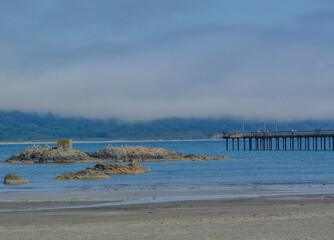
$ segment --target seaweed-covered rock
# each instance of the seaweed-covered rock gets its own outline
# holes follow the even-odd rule
[[[76,180],[81,179],[97,179],[110,178],[110,177],[101,171],[90,168],[85,168],[87,169],[79,172],[69,173],[65,173],[60,176],[57,177],[56,180],[61,180],[72,179]]]
[[[100,164],[95,165],[94,169],[97,170],[101,171],[108,175],[123,174],[134,174],[147,173],[151,172],[151,171],[140,164],[135,162],[127,164],[104,164],[98,163]]]
[[[29,181],[21,178],[21,177],[14,173],[10,173],[12,174],[7,174],[4,180],[5,185],[6,184],[10,184],[14,185],[19,184],[25,184],[29,183]]]

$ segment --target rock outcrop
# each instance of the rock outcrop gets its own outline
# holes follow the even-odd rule
[[[56,180],[75,179],[90,179],[111,178],[107,175],[126,174],[136,174],[152,172],[150,170],[144,167],[140,164],[139,163],[119,164],[102,164],[98,163],[94,168],[87,167],[86,170],[78,172],[70,173],[65,173],[60,176],[57,177]]]
[[[194,161],[212,160],[229,159],[231,158],[229,158],[224,156],[208,157],[200,155],[190,154],[183,157],[187,160]]]
[[[50,146],[44,147],[36,147],[34,146],[18,154],[14,155],[4,162],[7,163],[63,163],[86,162],[90,162],[94,161],[84,152],[79,150],[72,149],[66,150],[54,148]]]
[[[12,174],[7,174],[4,180],[4,183],[7,184],[17,185],[18,184],[25,184],[29,183],[29,181],[24,179],[23,179],[16,174],[14,173],[10,173]]]
[[[209,160],[230,159],[224,156],[208,157],[192,154],[186,156],[182,153],[178,153],[173,150],[168,150],[164,148],[156,148],[139,146],[121,147],[114,147],[110,146],[93,153],[72,149],[64,150],[66,149],[59,149],[49,146],[47,147],[32,147],[18,154],[14,155],[4,162],[7,163],[69,163],[92,162],[131,162],[138,161],[136,162],[153,161],[174,161],[187,160],[192,161]]]
[[[168,150],[164,148],[157,148],[138,146],[130,146],[128,147],[110,147],[104,148],[98,151],[93,153],[86,153],[91,157],[96,159],[100,159],[104,161],[117,162],[123,162],[140,161],[138,162],[147,161],[171,161],[180,160],[184,159],[184,154],[180,154],[173,150]]]
[[[127,164],[104,164],[98,163],[100,164],[95,165],[94,170],[98,170],[103,172],[108,175],[125,174],[136,174],[147,173],[151,172],[151,171],[140,164],[135,162]]]
[[[76,180],[81,179],[97,179],[110,178],[110,177],[101,171],[93,169],[94,168],[85,168],[87,169],[79,172],[69,173],[65,173],[60,176],[57,177],[56,180],[61,180],[72,179]]]

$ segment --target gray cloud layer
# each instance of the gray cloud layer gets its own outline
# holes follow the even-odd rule
[[[79,116],[105,118],[112,117],[130,120],[142,120],[169,117],[226,117],[255,118],[309,119],[334,118],[334,80],[334,7],[331,1],[218,1],[213,0],[201,1],[118,0],[114,1],[35,0],[27,1],[0,1],[0,110],[16,110],[58,113],[67,116]]]

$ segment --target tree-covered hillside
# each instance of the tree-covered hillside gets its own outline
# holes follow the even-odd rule
[[[36,113],[26,113],[14,111],[0,111],[0,141],[48,141],[66,138],[77,140],[140,140],[151,139],[155,140],[160,139],[207,139],[219,134],[223,131],[227,132],[242,131],[242,120],[230,119],[212,119],[208,118],[184,119],[174,118],[157,120],[145,122],[128,122],[112,119],[106,119],[66,118],[56,116],[52,114],[40,115]],[[312,130],[317,128],[328,129],[334,129],[334,121],[303,121],[301,122],[279,122],[279,130],[288,130],[292,129],[305,130]],[[245,121],[245,131],[254,131],[263,129],[263,121]],[[266,123],[266,130],[274,131],[274,121],[270,121]]]

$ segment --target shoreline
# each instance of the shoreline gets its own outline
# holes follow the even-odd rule
[[[139,206],[162,205],[169,205],[185,203],[185,202],[190,204],[194,202],[219,201],[245,201],[257,199],[297,199],[322,198],[334,199],[334,193],[322,194],[315,193],[313,194],[308,193],[302,194],[288,194],[275,193],[271,194],[257,194],[225,196],[217,195],[213,195],[209,197],[205,196],[203,197],[195,196],[191,196],[188,198],[168,197],[170,198],[156,197],[124,201],[114,201],[114,202],[91,200],[71,200],[67,201],[63,200],[49,201],[39,200],[41,201],[26,201],[22,202],[18,201],[0,201],[1,205],[5,206],[6,210],[0,209],[0,213],[30,212],[49,211],[58,210],[56,211],[67,210],[84,209],[89,210],[99,208],[110,208]],[[21,205],[29,208],[16,208]]]
[[[143,189],[89,189],[83,190],[77,189],[42,191],[44,190],[30,191],[4,191],[0,192],[0,213],[5,212],[45,210],[79,208],[84,208],[122,206],[126,206],[143,204],[168,203],[186,201],[213,200],[242,199],[268,197],[286,197],[303,198],[304,196],[327,195],[334,195],[333,187],[325,188],[321,189],[317,188],[312,189],[310,188],[303,189],[302,187],[292,188],[285,187],[277,188],[255,188],[250,186],[248,187],[235,187],[213,188],[173,188],[157,189],[153,188]]]
[[[332,239],[334,232],[333,224],[334,218],[334,194],[328,195],[317,194],[317,195],[265,197],[226,199],[200,200],[154,203],[114,206],[100,206],[89,208],[79,208],[0,213],[0,239],[52,239],[56,237],[60,239],[107,239],[111,237],[115,239],[187,239],[192,240],[203,239],[207,240],[222,239]]]

